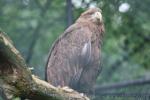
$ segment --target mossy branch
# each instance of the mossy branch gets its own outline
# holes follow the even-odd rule
[[[1,94],[2,92],[0,92],[0,95],[0,96],[5,95],[6,98],[7,96],[7,99],[11,99],[15,97],[27,98],[33,100],[39,100],[40,98],[44,100],[90,100],[86,96],[79,93],[67,87],[59,88],[61,87],[55,87],[48,83],[42,80],[41,80],[33,75],[32,74],[28,68],[28,67],[18,50],[14,47],[12,42],[8,36],[2,32],[0,30],[0,88],[4,90],[3,91],[4,94]]]

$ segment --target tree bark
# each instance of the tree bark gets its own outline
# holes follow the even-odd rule
[[[1,32],[0,33],[0,96],[3,97],[7,97],[8,100],[12,99],[15,97],[27,98],[33,100],[41,100],[39,99],[48,100],[89,100],[89,98],[67,87],[59,88],[61,87],[55,87],[48,83],[44,81],[43,81],[31,74],[30,70],[28,69],[26,64],[24,60],[20,54],[12,44],[12,42],[7,35],[6,35]]]

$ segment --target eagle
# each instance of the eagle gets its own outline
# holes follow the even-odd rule
[[[101,12],[102,13],[101,9],[97,8],[90,8],[83,12],[80,16],[75,22],[75,23],[65,30],[65,31],[54,43],[51,48],[48,59],[46,67],[46,80],[50,83],[55,86],[68,86],[80,92],[87,92],[91,91],[92,88],[95,83],[98,76],[101,70],[100,62],[101,48],[102,39],[104,31],[104,26]]]

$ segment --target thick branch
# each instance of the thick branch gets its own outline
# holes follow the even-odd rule
[[[1,93],[3,92],[9,100],[15,97],[28,98],[32,100],[39,100],[40,98],[46,100],[86,100],[90,100],[85,96],[84,96],[73,90],[68,88],[59,88],[55,87],[44,81],[43,81],[36,77],[30,74],[32,73],[27,69],[27,65],[26,65],[24,60],[19,53],[12,44],[10,39],[5,35],[1,32],[0,33],[0,88],[3,89]],[[0,94],[0,95],[1,96],[3,94]]]

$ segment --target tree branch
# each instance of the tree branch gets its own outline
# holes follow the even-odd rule
[[[99,97],[103,96],[103,97],[112,97],[113,99],[114,97],[123,97],[124,99],[128,100],[127,98],[129,98],[130,97],[130,99],[129,100],[131,99],[131,100],[137,100],[137,99],[141,98],[141,100],[148,100],[150,95],[149,93],[129,93],[129,92],[128,93],[118,93],[118,92],[113,92],[112,94],[111,92],[105,92],[105,93],[101,93],[96,96]],[[131,99],[131,97],[133,98]],[[147,98],[147,99],[144,99]],[[138,98],[136,99],[136,98]],[[126,97],[126,98],[125,97]]]
[[[36,77],[32,75],[30,71],[28,69],[26,64],[24,60],[20,54],[15,48],[12,44],[12,43],[8,36],[3,34],[4,33],[0,32],[0,85],[1,93],[0,95],[2,98],[3,94],[2,94],[3,92],[9,100],[14,98],[15,97],[27,98],[33,100],[40,100],[38,99],[50,100],[90,100],[85,96],[84,96],[73,90],[69,88],[63,88],[55,87],[44,81],[43,81]]]
[[[108,85],[99,86],[95,86],[95,90],[94,88],[96,94],[99,94],[105,91],[114,89],[118,89],[131,86],[137,86],[141,85],[150,84],[150,78],[146,79],[140,79],[128,81],[116,83]]]

